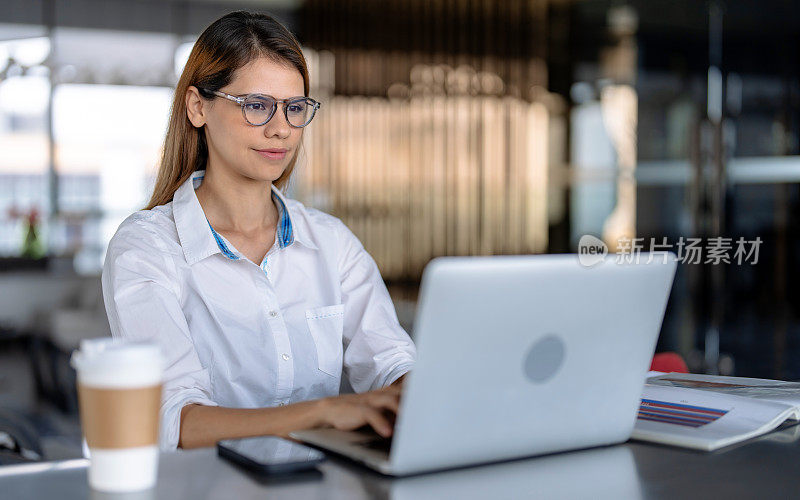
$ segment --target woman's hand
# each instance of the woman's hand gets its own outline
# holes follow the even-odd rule
[[[387,437],[392,434],[394,416],[398,412],[401,389],[400,385],[392,385],[381,389],[359,394],[347,394],[320,400],[320,409],[322,426],[335,428],[341,430],[353,430],[368,424],[381,436]]]
[[[271,435],[287,438],[292,431],[325,427],[332,427],[342,430],[353,430],[369,424],[379,434],[385,437],[391,436],[394,417],[398,412],[401,386],[397,384],[378,390],[360,394],[349,394],[321,399],[304,401],[284,406],[261,408],[229,408],[196,404],[188,404],[181,409],[179,448],[189,448],[213,446],[219,440]]]

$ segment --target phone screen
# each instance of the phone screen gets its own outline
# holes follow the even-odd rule
[[[291,464],[316,463],[324,459],[325,455],[321,452],[312,448],[280,438],[271,436],[249,438],[229,440],[223,440],[218,443],[220,447],[223,447],[258,464],[273,466],[278,466]]]

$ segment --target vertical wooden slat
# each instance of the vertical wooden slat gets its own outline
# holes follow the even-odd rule
[[[391,5],[367,0],[320,1],[308,3],[309,10],[326,14],[307,25],[322,31],[312,38],[329,46],[336,56],[320,51],[309,55],[314,91],[326,96],[322,113],[307,132],[307,164],[296,180],[307,185],[296,191],[314,197],[314,201],[330,200],[324,208],[341,217],[372,254],[386,279],[419,278],[424,265],[436,255],[540,252],[547,249],[547,171],[550,152],[551,112],[542,102],[531,102],[531,85],[547,85],[543,35],[546,4],[538,0],[399,0]],[[407,97],[385,95],[389,86],[409,84]]]

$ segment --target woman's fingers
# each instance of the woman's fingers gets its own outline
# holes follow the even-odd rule
[[[399,411],[400,392],[398,388],[388,388],[365,393],[343,395],[327,400],[333,403],[328,408],[328,421],[333,427],[345,430],[350,430],[365,424],[369,425],[379,434],[385,437],[392,435],[394,417]]]
[[[364,408],[364,417],[368,424],[379,434],[384,437],[389,437],[392,433],[392,426],[388,419],[377,410],[370,408]]]

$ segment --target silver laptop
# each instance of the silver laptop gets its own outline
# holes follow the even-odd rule
[[[432,260],[423,273],[414,332],[419,358],[404,384],[404,391],[391,442],[371,432],[349,432],[327,429],[293,432],[292,437],[351,458],[385,474],[404,475],[627,441],[635,421],[643,384],[652,358],[676,268],[675,255],[642,253],[635,262],[620,262],[611,254],[590,267],[582,265],[576,255],[445,257]]]

